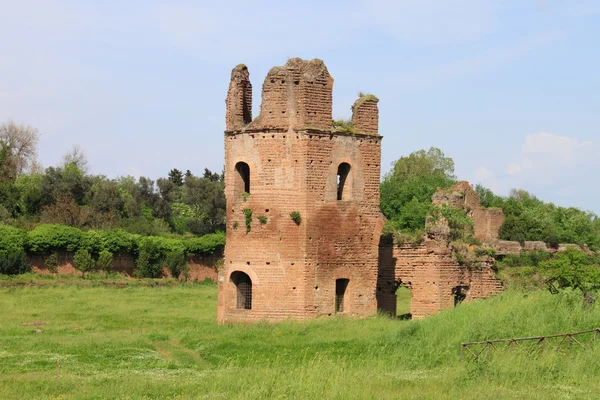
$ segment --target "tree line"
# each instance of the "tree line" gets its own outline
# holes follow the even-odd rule
[[[573,207],[563,207],[540,200],[530,193],[524,190],[513,189],[507,197],[498,196],[489,189],[477,184],[474,190],[479,194],[481,206],[501,208],[505,216],[505,221],[499,232],[500,239],[520,242],[529,241],[542,241],[554,248],[560,243],[570,243],[586,246],[593,250],[600,250],[600,219],[595,213],[581,210]],[[381,185],[381,210],[387,219],[386,230],[420,235],[425,228],[426,216],[436,213],[432,205],[432,196],[438,188],[447,188],[457,182],[454,172],[454,161],[437,148],[432,148],[427,151],[419,150],[394,162],[391,170],[385,175]],[[444,216],[463,224],[467,223],[449,210],[442,210],[448,213]]]
[[[143,235],[170,235],[199,236],[224,230],[225,206],[223,175],[206,169],[198,177],[190,171],[183,172],[175,168],[164,177],[159,178],[155,181],[147,177],[136,178],[129,176],[110,179],[103,175],[88,174],[86,155],[76,146],[64,156],[60,165],[42,169],[36,161],[37,145],[39,138],[37,130],[29,126],[9,122],[0,125],[0,222],[29,229],[41,223],[65,225],[81,229],[108,229],[121,228],[128,232]]]

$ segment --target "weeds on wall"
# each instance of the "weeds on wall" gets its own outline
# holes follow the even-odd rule
[[[251,231],[252,215],[252,210],[247,208],[243,210],[245,218],[246,234],[247,234]]]
[[[268,220],[266,216],[262,215],[258,216],[258,219],[260,223],[264,225],[265,224],[266,224]]]
[[[300,225],[301,221],[301,216],[300,212],[296,211],[292,211],[290,214],[291,219],[297,224],[295,225]]]

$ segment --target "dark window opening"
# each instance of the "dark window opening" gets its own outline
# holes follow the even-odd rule
[[[235,285],[237,290],[236,309],[245,309],[250,310],[252,307],[252,282],[249,276],[245,273],[238,271],[232,272],[231,279]]]
[[[344,190],[348,182],[348,178],[350,170],[350,165],[346,163],[341,163],[338,168],[337,175],[337,200],[349,200],[349,192],[348,187]]]
[[[336,313],[340,312],[344,312],[344,299],[345,293],[350,279],[336,279],[335,306],[335,311]]]
[[[457,286],[452,289],[452,293],[454,298],[454,306],[456,306],[463,302],[467,296],[469,288],[469,286]]]
[[[238,162],[235,167],[237,172],[235,186],[238,195],[244,192],[250,193],[250,169],[247,163],[243,162]]]

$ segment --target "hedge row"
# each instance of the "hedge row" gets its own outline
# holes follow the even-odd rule
[[[225,244],[225,234],[221,232],[210,234],[198,238],[179,239],[151,236],[144,236],[129,233],[121,229],[83,231],[69,226],[54,224],[41,224],[31,231],[27,231],[0,223],[0,273],[7,274],[12,274],[24,272],[24,263],[25,253],[48,254],[61,251],[73,252],[84,251],[97,258],[101,252],[119,253],[130,254],[134,256],[141,276],[159,277],[164,260],[178,260],[171,263],[179,263],[182,258],[192,256],[202,256],[219,254],[223,249]]]

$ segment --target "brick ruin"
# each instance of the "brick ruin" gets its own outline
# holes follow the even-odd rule
[[[277,321],[289,317],[302,319],[338,313],[364,317],[377,313],[376,294],[379,242],[384,220],[379,208],[381,137],[378,133],[378,100],[373,96],[362,96],[353,106],[353,129],[349,131],[336,129],[332,121],[332,99],[333,79],[322,61],[292,58],[283,66],[271,68],[263,83],[260,114],[252,120],[252,88],[246,66],[239,65],[233,69],[226,104],[225,159],[225,192],[227,200],[227,242],[223,267],[219,269],[218,322]]]
[[[306,319],[324,315],[342,314],[362,317],[374,315],[378,310],[396,315],[396,289],[402,284],[412,291],[410,311],[413,317],[420,318],[455,305],[457,301],[468,301],[499,293],[503,290],[502,283],[496,278],[491,257],[479,256],[467,266],[459,264],[444,221],[430,228],[422,243],[399,243],[390,236],[381,236],[384,220],[379,208],[381,137],[378,132],[378,99],[371,95],[360,95],[352,108],[352,124],[346,128],[335,127],[332,120],[332,101],[333,79],[322,61],[292,58],[283,66],[271,68],[263,83],[260,114],[252,120],[252,88],[247,67],[240,64],[233,69],[226,101],[225,162],[225,191],[227,202],[227,234],[224,263],[218,274],[218,322],[277,321],[287,318]],[[495,241],[504,218],[501,210],[481,208],[477,194],[468,183],[463,182],[434,194],[433,203],[439,206],[446,204],[463,210],[473,218],[475,237],[487,241]]]
[[[503,292],[502,282],[495,277],[494,259],[485,254],[475,255],[474,246],[464,249],[470,256],[468,263],[458,261],[457,252],[450,240],[448,223],[443,220],[428,225],[423,241],[419,243],[399,243],[390,235],[382,237],[380,248],[379,270],[377,292],[379,310],[396,316],[396,291],[401,284],[410,289],[412,294],[410,312],[412,318],[422,318],[453,306],[460,302],[467,302]],[[432,197],[433,205],[440,207],[445,204],[451,207],[462,210],[473,219],[474,237],[479,240],[490,243],[497,241],[499,230],[505,220],[501,209],[488,209],[481,207],[478,195],[467,182],[460,182],[446,189],[439,189]]]

